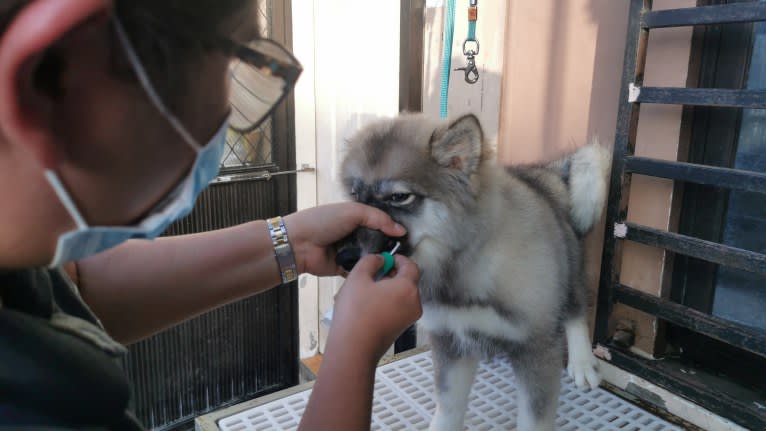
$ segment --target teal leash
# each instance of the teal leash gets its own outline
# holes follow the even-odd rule
[[[468,33],[467,40],[472,41],[476,41],[476,27],[477,21],[475,20],[469,20],[468,29]]]
[[[476,27],[478,16],[478,0],[469,0],[468,17],[468,34],[463,44],[463,54],[466,56],[467,66],[455,69],[464,71],[465,75],[465,81],[469,84],[475,84],[479,79],[479,72],[475,62],[475,57],[479,52],[479,42],[476,37]]]
[[[443,53],[443,61],[441,79],[440,106],[440,117],[445,120],[448,115],[448,107],[449,85],[451,70],[452,51],[454,34],[455,20],[456,0],[447,0],[445,15],[444,40]]]

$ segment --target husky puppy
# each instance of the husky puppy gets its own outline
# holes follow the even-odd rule
[[[419,287],[424,313],[419,323],[429,334],[435,368],[437,408],[431,423],[431,430],[462,430],[469,394],[479,360],[499,353],[510,357],[519,387],[517,429],[529,431],[554,430],[564,355],[568,351],[568,371],[578,386],[594,388],[600,383],[586,322],[586,288],[584,284],[582,238],[600,218],[604,204],[610,153],[595,142],[548,165],[500,167],[491,162],[479,121],[471,114],[449,123],[409,114],[370,125],[349,140],[341,171],[342,182],[352,199],[384,210],[409,230],[401,252],[411,257],[423,271]],[[360,255],[390,249],[392,240],[375,231],[359,230],[341,244],[337,261],[349,269]]]

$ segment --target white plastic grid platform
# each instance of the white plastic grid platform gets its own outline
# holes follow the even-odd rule
[[[378,367],[376,378],[372,419],[372,430],[424,430],[428,428],[435,406],[431,356],[430,352],[425,352]],[[586,392],[576,388],[573,381],[563,372],[562,387],[558,409],[557,428],[563,431],[596,430],[603,431],[668,431],[681,429],[635,406],[600,388]],[[502,357],[481,363],[472,389],[465,423],[466,429],[475,430],[515,429],[516,415],[515,378],[509,362]],[[310,394],[310,389],[253,408],[220,420],[217,425],[224,431],[296,430]]]

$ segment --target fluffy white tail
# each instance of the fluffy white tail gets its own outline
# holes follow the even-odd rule
[[[592,229],[600,219],[607,195],[607,180],[611,165],[612,153],[599,143],[598,139],[593,139],[590,143],[579,149],[568,157],[568,177],[571,205],[570,209],[572,222],[576,231],[583,235]]]

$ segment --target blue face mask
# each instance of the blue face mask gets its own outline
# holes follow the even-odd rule
[[[115,24],[117,35],[123,46],[127,57],[144,89],[155,107],[165,116],[176,131],[196,151],[196,159],[188,175],[157,205],[139,222],[132,226],[115,226],[109,227],[89,226],[56,173],[50,170],[45,172],[45,176],[59,199],[77,225],[76,229],[62,234],[58,239],[55,255],[50,264],[51,267],[58,267],[68,262],[82,259],[118,245],[130,239],[154,239],[162,233],[175,221],[189,214],[193,208],[198,196],[218,174],[225,145],[228,126],[228,118],[209,142],[202,146],[193,138],[173,114],[164,105],[151,83],[120,23],[115,17]]]

